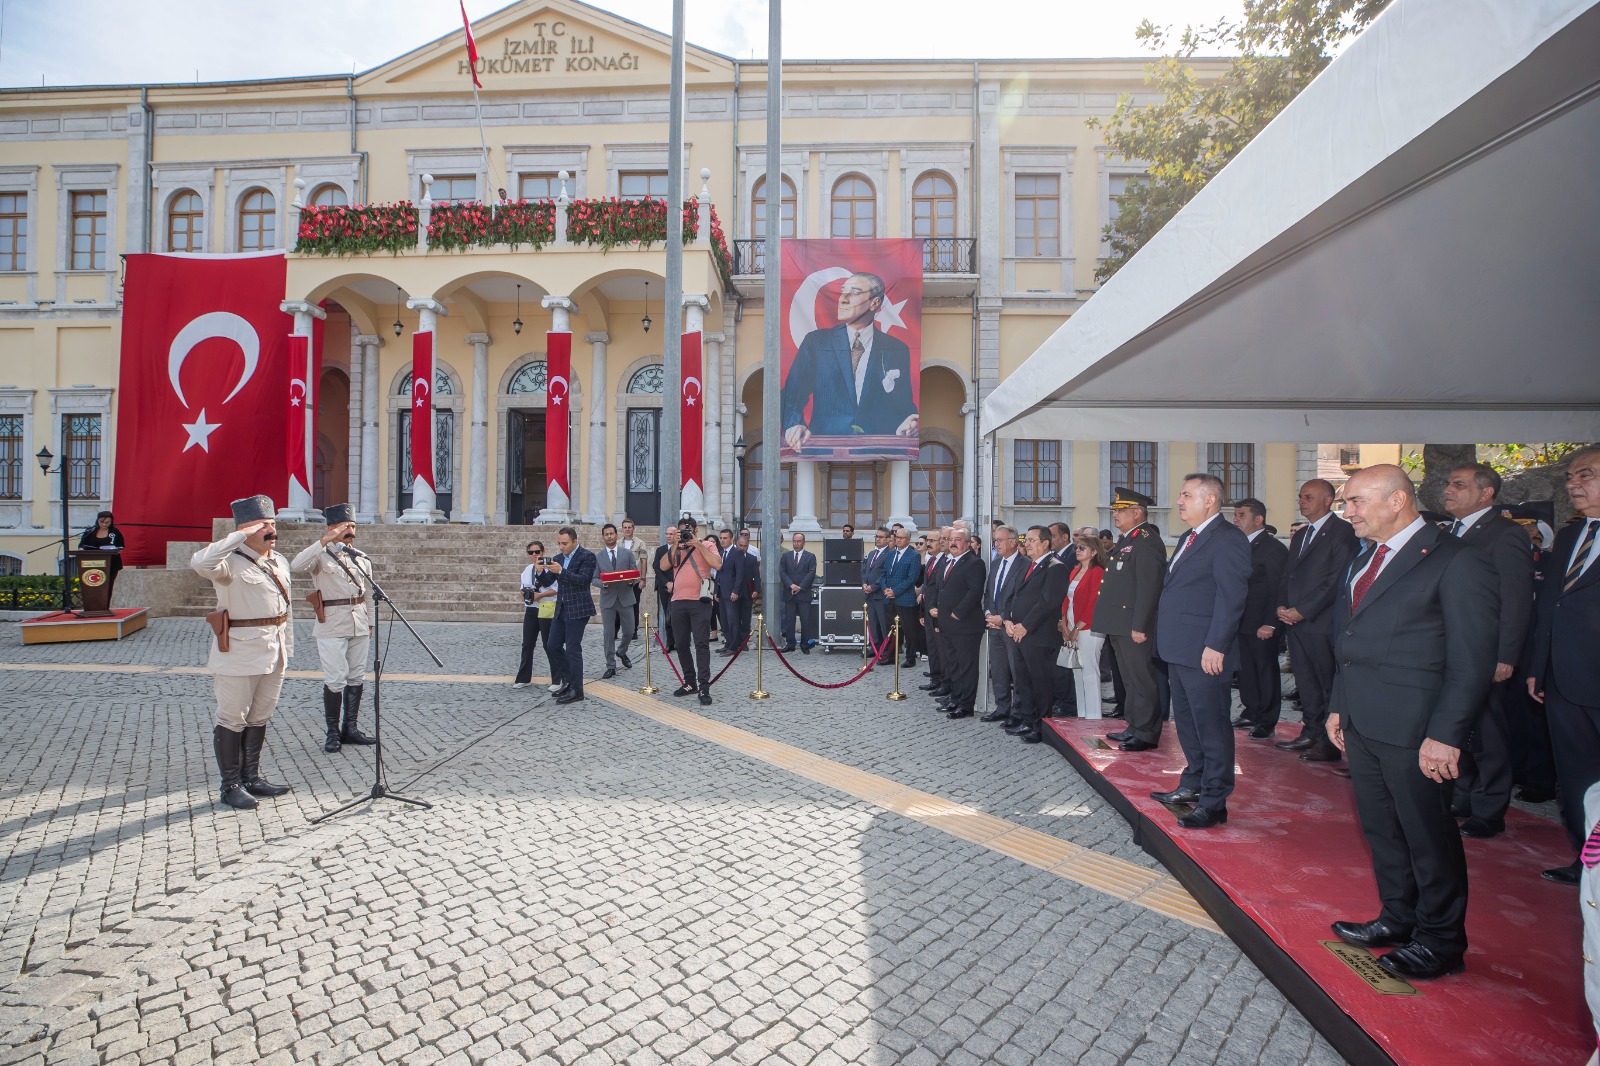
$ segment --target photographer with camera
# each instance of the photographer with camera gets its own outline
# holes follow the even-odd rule
[[[555,615],[557,591],[555,574],[546,568],[543,543],[534,539],[525,546],[529,562],[521,573],[520,584],[524,607],[524,614],[520,664],[513,685],[518,688],[527,687],[531,682],[532,660],[535,649],[542,644],[549,660],[552,681],[551,692],[558,691],[561,686],[561,667],[551,650],[549,636]]]
[[[709,631],[715,588],[713,573],[722,563],[715,536],[696,542],[694,525],[686,522],[681,524],[670,542],[670,549],[658,564],[659,572],[671,574],[671,628],[683,674],[683,684],[672,695],[682,697],[698,691],[701,705],[711,705],[710,684],[710,642]]]

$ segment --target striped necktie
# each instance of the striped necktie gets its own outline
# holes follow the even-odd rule
[[[1586,522],[1586,532],[1566,572],[1563,583],[1563,592],[1570,590],[1582,575],[1600,529],[1600,519]]]

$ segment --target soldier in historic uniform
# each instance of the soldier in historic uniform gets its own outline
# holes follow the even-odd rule
[[[1126,751],[1152,750],[1158,743],[1162,726],[1153,653],[1156,613],[1165,571],[1166,549],[1159,533],[1147,520],[1152,498],[1123,487],[1117,487],[1112,505],[1113,522],[1121,534],[1114,548],[1093,610],[1094,631],[1108,636],[1126,688],[1126,730],[1107,735]]]
[[[353,505],[346,503],[324,509],[327,530],[318,542],[307,546],[291,563],[293,570],[311,575],[315,592],[321,595],[321,609],[312,630],[324,672],[323,698],[326,728],[324,751],[338,752],[342,744],[369,745],[375,741],[358,730],[358,718],[364,687],[365,664],[370,650],[370,622],[367,591],[371,575],[370,559],[352,549],[356,534]]]
[[[236,531],[193,554],[190,567],[215,586],[220,614],[210,618],[217,633],[208,660],[217,702],[213,736],[215,755],[221,777],[221,801],[241,811],[257,807],[254,796],[275,797],[290,791],[290,787],[271,783],[259,773],[267,726],[279,697],[287,664],[293,650],[289,566],[273,549],[277,537],[272,500],[263,494],[231,503]]]

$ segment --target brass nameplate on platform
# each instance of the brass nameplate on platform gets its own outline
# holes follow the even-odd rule
[[[1368,949],[1348,944],[1338,940],[1323,940],[1322,944],[1343,962],[1375,991],[1385,995],[1420,995],[1419,990],[1409,983],[1390,974],[1377,964],[1377,958]]]
[[[1099,750],[1113,750],[1103,737],[1095,737],[1093,740],[1093,747]]]

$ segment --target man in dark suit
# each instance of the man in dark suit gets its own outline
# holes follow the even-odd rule
[[[884,645],[888,625],[889,609],[884,592],[884,571],[892,553],[889,545],[890,533],[887,527],[879,527],[874,533],[874,546],[868,553],[863,564],[863,587],[870,639],[876,648]],[[886,663],[893,650],[885,646],[877,658],[878,663]]]
[[[916,587],[922,579],[921,559],[911,547],[911,532],[902,527],[895,531],[894,542],[889,553],[890,557],[883,571],[884,596],[892,618],[898,621],[900,646],[905,658],[901,665],[906,668],[916,665],[912,634],[917,622]]]
[[[1029,528],[1023,542],[1023,549],[1028,561],[1004,617],[1004,631],[1009,639],[1018,646],[1018,657],[1028,678],[1025,704],[1014,708],[1018,724],[1005,728],[1008,734],[1022,737],[1023,743],[1038,743],[1042,740],[1041,723],[1050,708],[1052,696],[1052,673],[1062,640],[1057,625],[1070,581],[1070,570],[1052,553],[1048,529],[1036,525]]]
[[[811,604],[816,575],[816,559],[813,553],[805,550],[805,534],[797,532],[792,535],[792,550],[780,558],[780,587],[782,603],[782,634],[785,641],[784,652],[795,651],[795,620],[799,617],[801,652],[809,654],[817,618]]]
[[[918,432],[918,412],[913,398],[910,353],[906,344],[875,327],[874,318],[883,305],[885,284],[877,275],[861,273],[846,279],[840,293],[837,311],[839,326],[811,331],[802,341],[780,389],[785,446],[796,451],[803,449],[811,436],[885,435],[891,433],[914,439]],[[809,422],[805,418],[806,403],[812,404]]]
[[[1304,762],[1338,761],[1339,751],[1329,742],[1324,729],[1334,670],[1333,633],[1328,614],[1337,596],[1339,583],[1357,549],[1357,537],[1348,523],[1332,513],[1334,494],[1330,482],[1315,478],[1301,485],[1298,496],[1299,509],[1308,524],[1292,536],[1276,613],[1280,624],[1287,627],[1288,647],[1303,714],[1302,730],[1298,738],[1275,745],[1284,750],[1299,751]]]
[[[1162,728],[1153,651],[1157,609],[1166,562],[1165,544],[1146,521],[1152,498],[1123,487],[1117,487],[1111,507],[1113,523],[1120,532],[1096,600],[1093,631],[1107,635],[1124,682],[1126,729],[1107,735],[1125,751],[1153,750],[1157,745]]]
[[[715,581],[720,609],[720,623],[724,642],[717,655],[735,655],[748,637],[745,606],[748,600],[753,564],[747,553],[736,544],[731,530],[723,529],[719,535],[722,552],[722,566],[718,569]]]
[[[657,606],[655,617],[660,638],[666,651],[670,654],[674,649],[674,637],[670,624],[670,611],[672,576],[670,570],[664,571],[660,563],[671,549],[672,531],[669,527],[662,532],[665,542],[655,550],[651,565],[654,576],[654,583]],[[692,540],[693,526],[687,522],[679,528],[687,529]]]
[[[985,566],[965,529],[956,529],[952,535],[952,558],[945,565],[941,576],[938,615],[951,667],[947,675],[950,679],[951,693],[947,701],[948,717],[956,719],[973,716],[978,682],[978,660],[984,625],[982,603],[985,581]]]
[[[1590,445],[1571,455],[1566,476],[1566,489],[1580,520],[1567,524],[1556,534],[1539,596],[1526,677],[1527,692],[1545,705],[1560,787],[1562,821],[1576,850],[1587,836],[1584,815],[1584,794],[1600,777],[1600,656],[1596,653],[1600,646],[1600,445]],[[1544,872],[1543,877],[1561,884],[1578,885],[1580,866],[1577,862]]]
[[[1238,501],[1233,508],[1233,522],[1249,538],[1251,552],[1251,573],[1239,633],[1239,686],[1243,710],[1233,724],[1236,728],[1249,729],[1250,740],[1271,739],[1280,716],[1282,697],[1278,652],[1278,619],[1275,608],[1289,550],[1266,530],[1266,507],[1260,500],[1248,498]]]
[[[945,543],[949,531],[946,526],[929,532],[929,558],[925,567],[919,598],[923,611],[923,642],[928,658],[930,682],[918,687],[936,697],[948,695],[949,689],[942,670],[940,641],[938,635],[936,608],[939,591],[939,578],[946,558]]]
[[[993,709],[979,720],[986,722],[1006,721],[1009,726],[1021,720],[1015,716],[1014,667],[1021,667],[1014,643],[1007,638],[1003,628],[1004,620],[1028,562],[1020,552],[1020,544],[1015,528],[1001,524],[994,531],[995,558],[985,584],[984,607],[988,641],[990,682],[995,701]]]
[[[547,570],[556,573],[557,607],[549,638],[551,644],[562,648],[565,657],[564,688],[556,693],[556,702],[562,705],[584,700],[582,641],[588,620],[596,614],[590,588],[597,570],[597,556],[579,544],[575,528],[563,526],[558,533],[559,556],[547,562]]]
[[[1443,491],[1445,509],[1453,519],[1449,532],[1488,557],[1498,582],[1500,607],[1496,665],[1492,685],[1463,762],[1463,770],[1455,786],[1453,805],[1469,812],[1459,829],[1465,837],[1489,838],[1503,831],[1512,788],[1511,749],[1507,701],[1517,664],[1521,661],[1533,610],[1534,569],[1531,540],[1517,523],[1501,514],[1495,503],[1501,484],[1500,475],[1487,464],[1468,464],[1451,471]]]
[[[1234,735],[1229,723],[1230,679],[1238,660],[1235,649],[1250,576],[1249,538],[1221,516],[1223,483],[1211,473],[1192,473],[1186,477],[1178,498],[1179,517],[1191,528],[1179,540],[1164,580],[1156,618],[1156,652],[1169,667],[1173,706],[1173,721],[1187,762],[1176,789],[1151,795],[1166,804],[1193,803],[1195,808],[1178,819],[1181,828],[1210,828],[1227,821],[1227,799],[1234,787]]]
[[[1330,740],[1348,755],[1360,822],[1371,851],[1382,911],[1375,920],[1333,922],[1333,931],[1344,941],[1364,947],[1394,947],[1378,964],[1392,974],[1410,982],[1460,972],[1466,947],[1467,870],[1461,835],[1449,813],[1448,790],[1492,679],[1496,652],[1498,594],[1493,569],[1483,556],[1421,518],[1411,480],[1398,466],[1382,465],[1356,472],[1344,486],[1345,511],[1356,533],[1371,542],[1338,579],[1332,612],[1337,662],[1326,727]]]

